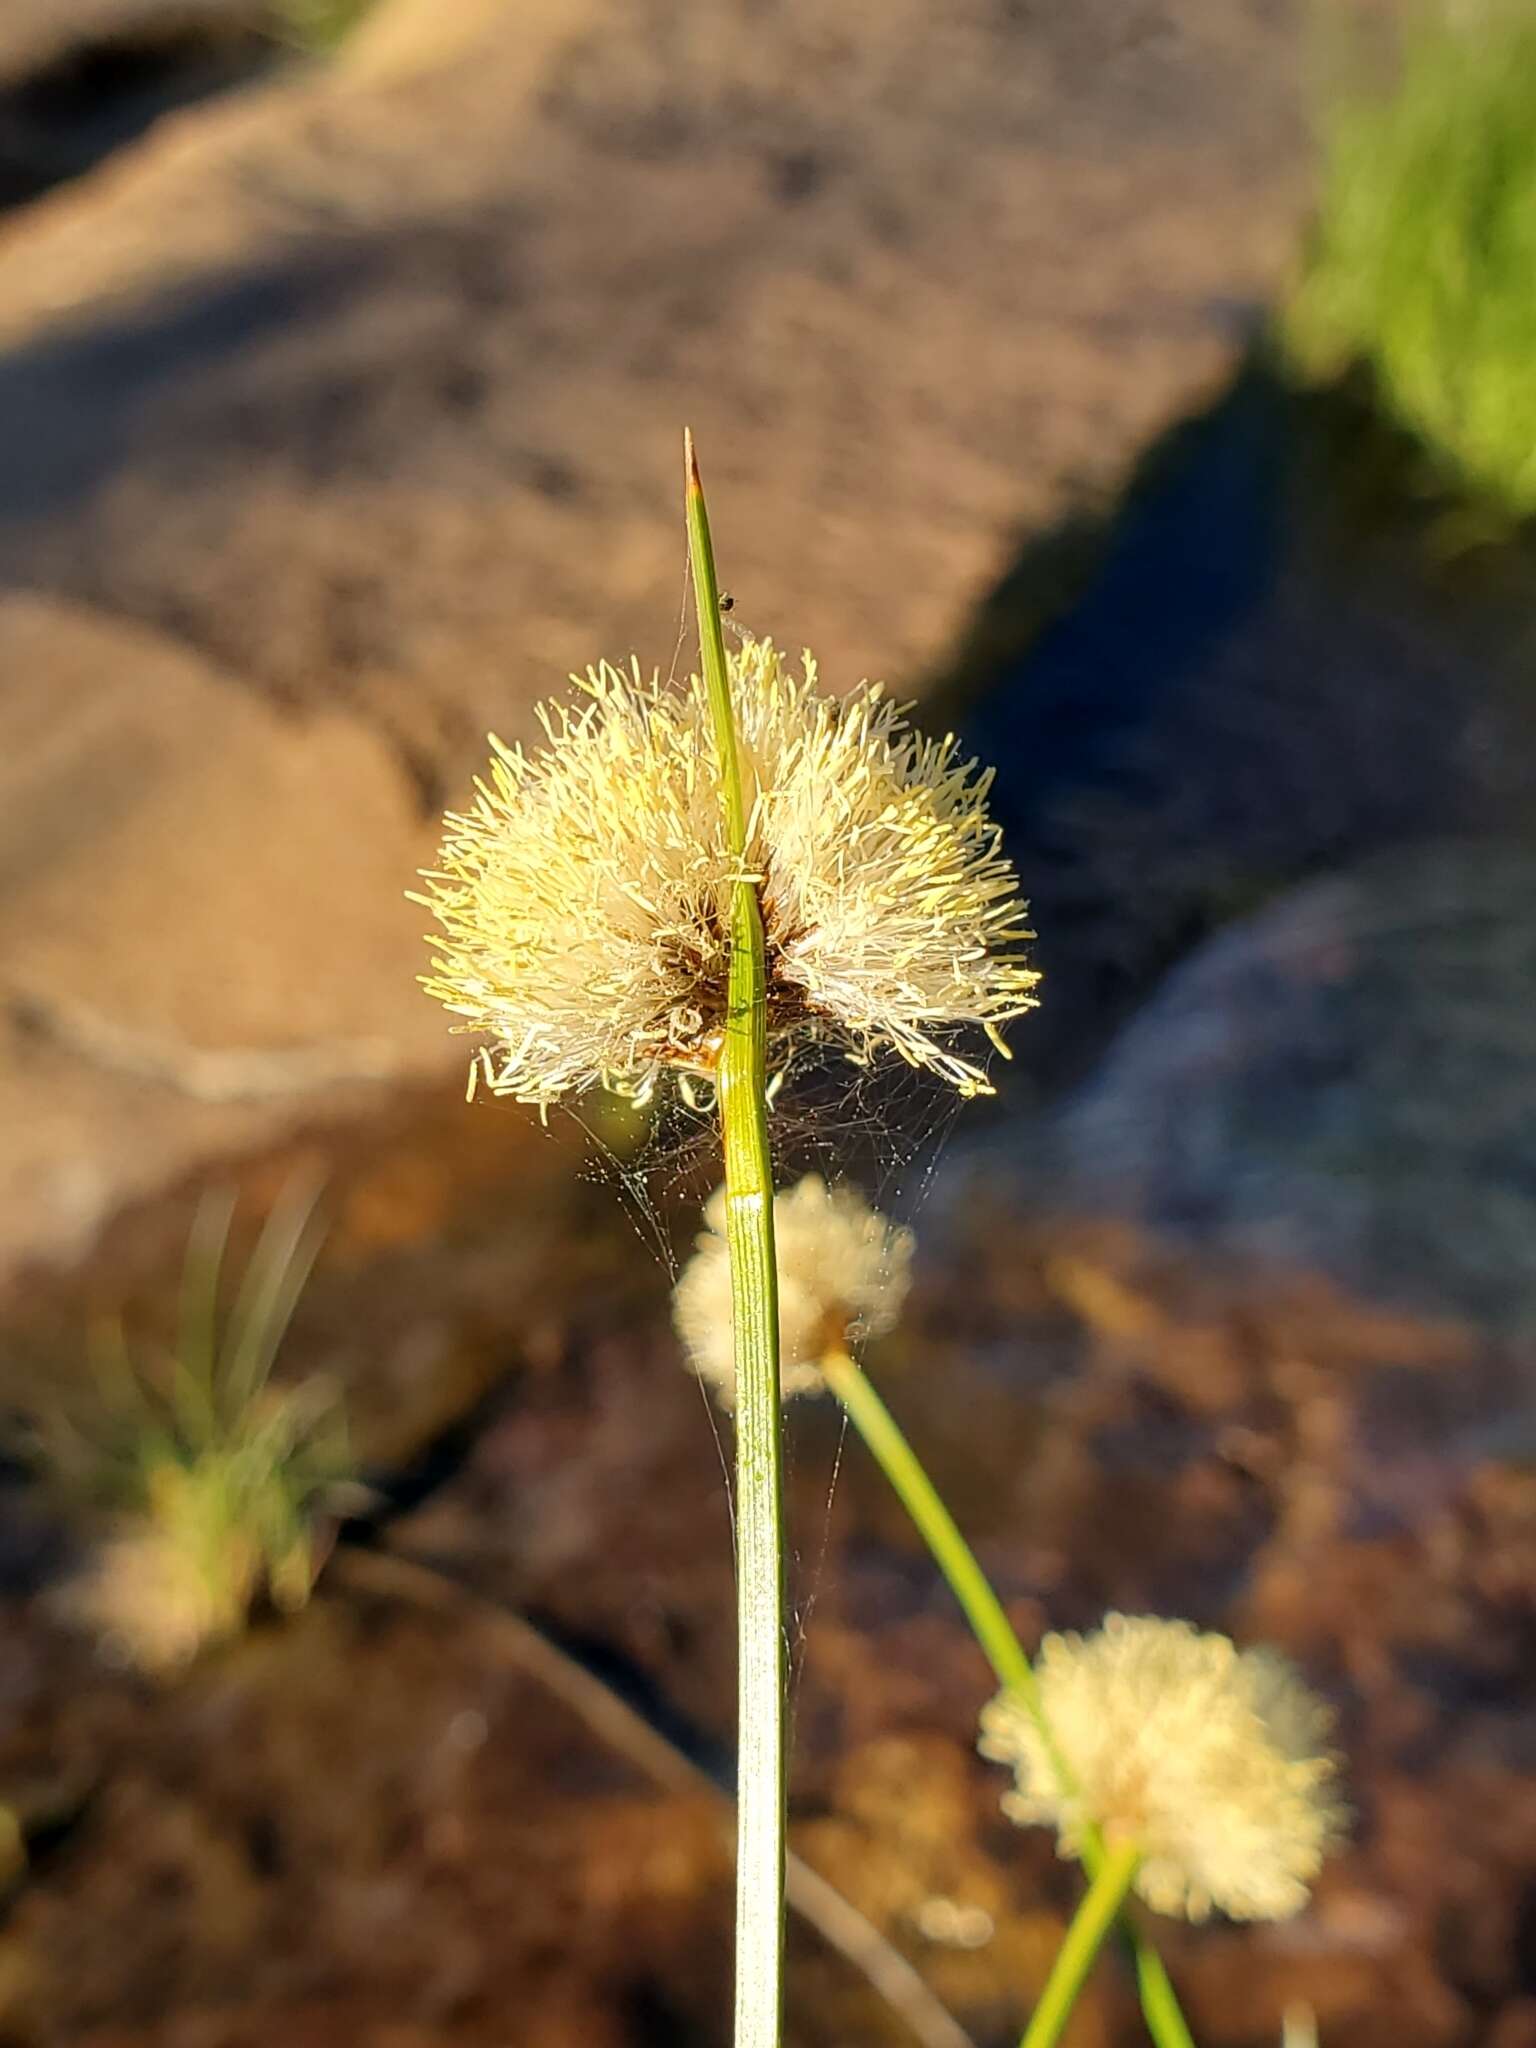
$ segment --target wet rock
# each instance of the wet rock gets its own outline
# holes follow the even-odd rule
[[[1207,942],[1136,1017],[1059,1120],[1056,1144],[1034,1149],[1040,1186],[1053,1179],[1059,1199],[1127,1216],[1184,1242],[1330,1276],[1360,1295],[1454,1315],[1513,1336],[1530,1337],[1536,1319],[1536,855],[1515,846],[1475,841],[1406,851],[1294,892]]]

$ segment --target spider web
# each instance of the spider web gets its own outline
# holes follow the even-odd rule
[[[787,1188],[809,1173],[819,1173],[830,1187],[851,1182],[890,1221],[916,1227],[962,1103],[954,1088],[894,1058],[866,1069],[824,1049],[797,1062],[774,1097],[769,1129],[777,1188]],[[594,1098],[569,1112],[586,1137],[585,1177],[616,1192],[641,1242],[674,1286],[702,1225],[701,1207],[723,1178],[717,1115],[707,1090],[689,1097],[664,1088],[643,1109],[611,1097]],[[822,1509],[810,1530],[789,1528],[787,1616],[791,1711],[798,1695],[807,1635],[822,1583],[847,1429],[844,1416],[825,1478]],[[730,1503],[733,1547],[737,1530],[728,1432],[705,1385],[697,1383]],[[786,1482],[798,1471],[803,1453],[793,1402],[785,1409],[784,1450]],[[687,1370],[679,1349],[678,1370]]]

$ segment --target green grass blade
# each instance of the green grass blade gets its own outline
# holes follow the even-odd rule
[[[743,875],[732,887],[726,1029],[717,1076],[723,1144],[737,1380],[736,1471],[738,1610],[738,1781],[735,2048],[778,2048],[782,2033],[786,1767],[783,1532],[777,1284],[773,1227],[773,1183],[767,1121],[766,969],[762,923],[755,885]],[[707,512],[690,435],[685,442],[687,527],[704,677],[712,713],[730,850],[740,860],[746,853],[747,821]]]
[[[215,1391],[219,1350],[219,1281],[235,1204],[234,1192],[226,1190],[218,1194],[205,1193],[200,1200],[189,1236],[183,1264],[176,1356],[173,1363],[171,1401],[177,1427],[186,1448],[191,1452],[215,1439],[219,1427]]]
[[[235,1426],[267,1381],[276,1354],[318,1252],[321,1234],[313,1221],[319,1190],[318,1181],[291,1182],[273,1206],[248,1265],[229,1325],[225,1350],[219,1361],[216,1392],[222,1424]]]

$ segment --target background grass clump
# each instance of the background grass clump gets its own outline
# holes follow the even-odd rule
[[[207,1205],[191,1238],[178,1342],[167,1354],[138,1356],[118,1337],[98,1358],[98,1402],[87,1419],[56,1412],[43,1420],[42,1446],[56,1489],[84,1515],[105,1517],[86,1567],[61,1590],[61,1610],[122,1662],[162,1674],[177,1671],[205,1648],[239,1634],[258,1599],[292,1611],[306,1603],[328,1547],[337,1508],[353,1489],[345,1417],[338,1393],[321,1380],[280,1387],[271,1378],[273,1361],[309,1272],[318,1242],[308,1196],[291,1194],[274,1207],[226,1313],[220,1283],[230,1206]]]
[[[306,51],[327,52],[336,48],[371,9],[375,0],[274,0],[274,15],[283,38]]]
[[[1333,91],[1325,122],[1324,160],[1317,218],[1305,266],[1282,326],[1287,351],[1307,376],[1323,377],[1365,368],[1385,409],[1420,438],[1447,483],[1518,520],[1536,513],[1536,11],[1488,0],[1489,4],[1434,8],[1417,14],[1398,34],[1389,75],[1373,83],[1361,79]]]

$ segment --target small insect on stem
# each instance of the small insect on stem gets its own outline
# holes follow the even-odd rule
[[[730,634],[737,643],[746,646],[758,637],[748,626],[729,616],[734,612],[736,601],[732,593],[727,591],[720,594],[718,601],[718,610]]]

